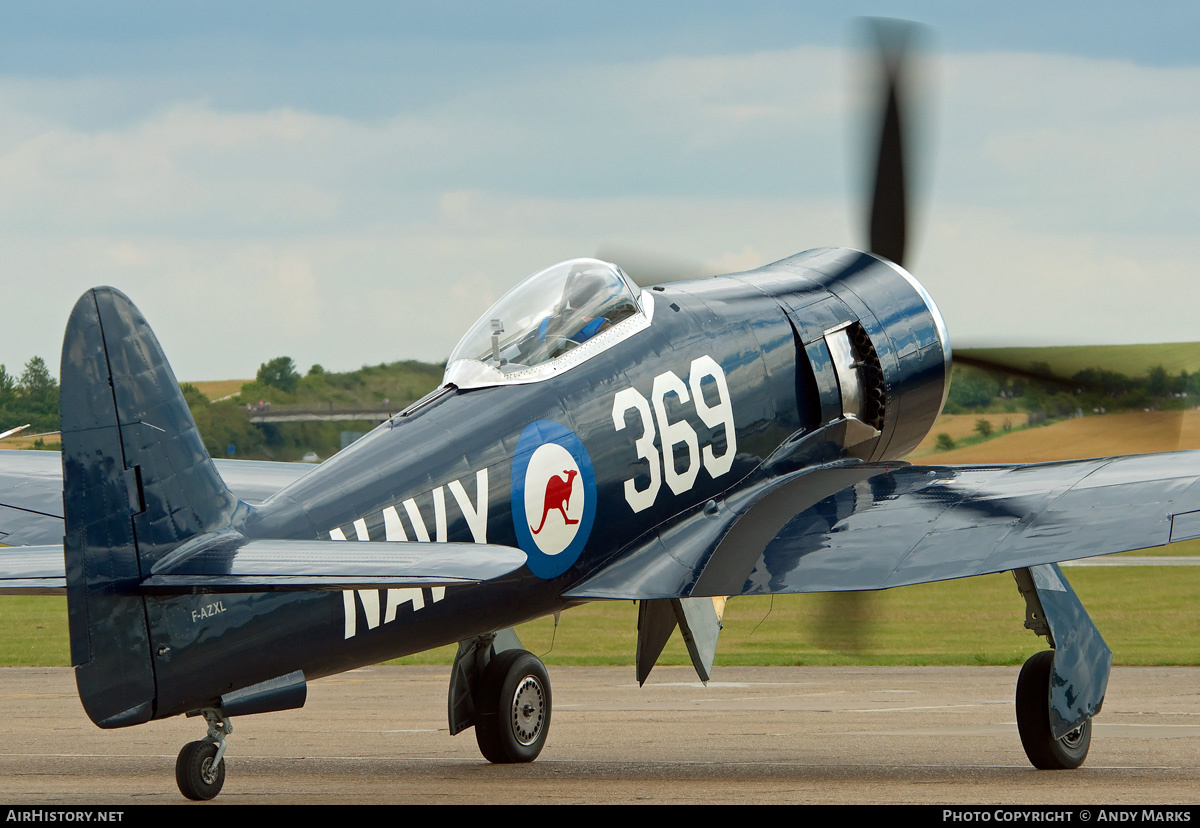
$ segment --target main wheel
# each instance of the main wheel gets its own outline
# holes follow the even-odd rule
[[[513,763],[532,762],[540,753],[547,738],[551,715],[551,689],[546,669],[537,657],[525,650],[508,650],[497,654],[485,669],[477,696],[475,731],[478,745],[484,757],[494,763]]]
[[[1054,739],[1050,724],[1050,683],[1054,652],[1050,650],[1036,653],[1025,662],[1019,675],[1016,690],[1016,713],[1018,729],[1023,747],[1030,762],[1037,768],[1045,770],[1075,769],[1082,765],[1089,751],[1092,723],[1090,718],[1062,738]]]
[[[211,800],[221,791],[225,777],[224,758],[214,765],[213,761],[218,749],[217,744],[206,741],[196,741],[187,744],[182,748],[178,756],[176,766],[176,779],[180,792],[188,799],[198,801]]]

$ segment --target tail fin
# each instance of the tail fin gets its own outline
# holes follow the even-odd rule
[[[145,722],[153,717],[156,697],[154,643],[139,585],[155,561],[192,536],[230,525],[239,502],[222,480],[206,451],[174,375],[153,332],[129,298],[111,287],[90,289],[75,305],[65,333],[61,372],[61,414],[66,568],[71,652],[81,701],[90,718],[100,727],[119,727]]]

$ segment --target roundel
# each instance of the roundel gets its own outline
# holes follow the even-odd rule
[[[527,555],[527,564],[534,575],[546,579],[562,574],[577,560],[590,534],[595,515],[596,501],[596,483],[590,458],[581,441],[572,431],[553,421],[536,421],[523,431],[518,441],[512,470],[511,505],[514,527],[519,546]]]

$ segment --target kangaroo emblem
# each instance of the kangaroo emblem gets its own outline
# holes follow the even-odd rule
[[[566,513],[572,492],[573,479],[579,474],[577,470],[571,469],[563,472],[567,477],[556,475],[550,477],[546,484],[541,522],[536,529],[530,526],[531,532],[536,535],[543,529],[549,512],[556,509],[562,514],[566,525],[576,524],[580,521],[570,519]]]

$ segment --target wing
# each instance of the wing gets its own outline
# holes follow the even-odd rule
[[[718,506],[717,518],[701,513],[642,540],[632,551],[567,592],[570,597],[641,599],[694,596],[871,590],[978,575],[1151,547],[1200,536],[1200,452],[1181,452],[1040,464],[960,467],[842,463],[801,471],[760,486],[753,496]]]
[[[61,544],[63,535],[62,482],[61,456],[58,452],[2,450],[0,454],[0,545],[16,546]],[[264,461],[214,460],[215,465],[230,488],[241,499],[253,505],[260,502],[313,469],[313,465]]]
[[[8,545],[61,544],[63,535],[62,484],[61,458],[58,452],[23,451],[5,450],[0,452],[0,544]]]
[[[61,543],[56,545],[34,545],[0,549],[0,595],[65,594],[65,578],[63,548]]]

